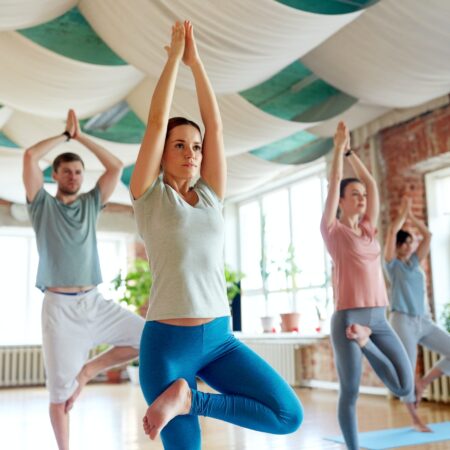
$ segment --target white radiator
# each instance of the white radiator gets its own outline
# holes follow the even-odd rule
[[[271,342],[258,342],[254,340],[241,339],[246,345],[270,364],[290,385],[295,386],[300,385],[296,375],[296,351],[300,346],[297,344],[288,344],[284,342],[277,343]]]
[[[450,376],[443,376],[431,383],[424,393],[424,397],[431,401],[442,402],[446,403],[450,402]],[[429,371],[440,358],[439,354],[437,354],[423,347],[423,360],[425,373]]]
[[[43,355],[41,346],[0,346],[0,387],[10,387],[29,386],[44,385],[46,380],[45,375]],[[100,353],[100,349],[96,348],[89,352],[89,359]]]
[[[45,384],[45,375],[41,346],[2,346],[0,349],[0,387],[40,385]]]

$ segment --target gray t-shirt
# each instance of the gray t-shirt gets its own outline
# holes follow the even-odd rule
[[[222,212],[223,205],[214,192],[203,180],[199,180],[194,187],[199,199],[195,206],[191,206],[170,186],[162,181],[162,177],[158,177],[151,187],[137,200],[132,199],[139,233],[144,240],[153,278],[147,320],[160,320],[178,318],[203,318],[229,316],[230,312],[226,292],[226,286],[224,274],[224,222]]]
[[[39,258],[36,286],[43,291],[48,287],[61,286],[78,286],[99,285],[102,280],[97,248],[96,231],[96,225],[99,213],[102,207],[100,190],[97,186],[89,192],[80,195],[73,203],[66,205],[51,195],[43,188],[39,190],[32,202],[28,204],[28,210],[33,227],[35,231]]]

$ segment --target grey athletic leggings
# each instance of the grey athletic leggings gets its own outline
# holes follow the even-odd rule
[[[415,372],[417,357],[417,345],[419,344],[441,355],[441,357],[432,368],[438,368],[447,375],[450,375],[450,334],[442,329],[431,320],[429,316],[412,316],[401,312],[393,311],[390,315],[390,321],[393,328],[397,333],[405,348],[409,357],[413,372]],[[409,395],[401,398],[402,402],[413,403],[415,400],[415,393],[413,389]]]
[[[386,308],[382,307],[373,308],[359,308],[335,311],[331,321],[331,332],[334,355],[340,383],[340,392],[338,406],[338,419],[348,450],[359,450],[357,427],[356,402],[358,397],[362,364],[362,355],[363,353],[376,373],[388,388],[398,397],[407,396],[413,389],[413,374],[407,354],[400,340],[389,324],[386,319]],[[361,349],[357,342],[346,337],[346,328],[352,324],[358,324],[369,327],[372,331],[369,342]]]

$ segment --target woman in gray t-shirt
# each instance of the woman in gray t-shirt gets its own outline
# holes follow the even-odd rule
[[[417,380],[415,392],[401,399],[405,404],[412,419],[414,428],[422,432],[431,432],[430,428],[422,422],[417,413],[417,406],[426,387],[433,381],[444,374],[450,375],[450,334],[440,328],[432,321],[428,311],[425,274],[419,263],[429,255],[431,234],[425,224],[415,217],[411,209],[411,199],[405,196],[402,201],[399,213],[390,225],[387,234],[385,248],[385,267],[391,284],[390,295],[391,313],[390,318],[391,324],[403,343],[408,354],[414,372],[416,368],[417,356],[417,345],[420,344],[441,355],[440,360],[421,378]],[[402,228],[408,216],[422,235],[422,239],[416,250],[413,252],[413,236]]]
[[[150,298],[147,320],[141,340],[140,363],[140,383],[149,407],[143,421],[146,434],[153,440],[161,433],[165,449],[201,449],[201,436],[198,415],[208,416],[260,431],[283,434],[295,431],[302,421],[302,407],[294,391],[266,362],[236,339],[231,332],[224,274],[224,229],[222,206],[226,183],[226,167],[221,118],[216,99],[197,51],[191,22],[173,25],[171,45],[166,47],[168,58],[152,97],[147,127],[131,180],[130,189],[139,233],[144,240],[154,281]],[[200,127],[190,120],[169,117],[178,69],[182,60],[191,69],[195,82],[199,107],[205,131],[203,140]],[[201,378],[220,394],[211,394],[197,390],[197,378]]]

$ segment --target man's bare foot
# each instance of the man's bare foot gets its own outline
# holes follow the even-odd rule
[[[367,343],[371,334],[372,334],[372,330],[368,327],[362,325],[356,324],[351,324],[346,329],[346,334],[347,338],[351,340],[355,340],[362,349]]]
[[[70,398],[66,401],[65,406],[65,413],[68,413],[73,407],[74,403],[80,394],[85,385],[94,377],[89,373],[89,369],[87,365],[84,365],[80,372],[76,377],[78,385],[75,391]]]
[[[143,419],[143,427],[146,434],[153,440],[157,437],[166,424],[175,417],[179,415],[184,415],[190,412],[192,397],[190,388],[186,380],[182,379],[178,379],[167,388],[149,407]]]

